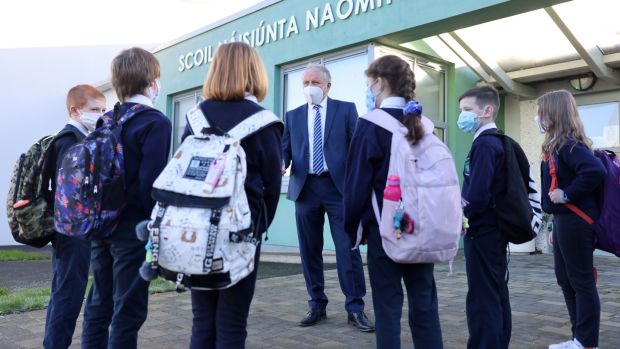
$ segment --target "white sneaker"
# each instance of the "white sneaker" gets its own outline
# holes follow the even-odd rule
[[[562,343],[554,344],[548,346],[548,349],[583,349],[583,346],[577,341],[571,340]]]

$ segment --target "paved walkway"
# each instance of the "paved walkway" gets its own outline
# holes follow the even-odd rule
[[[343,297],[340,293],[335,269],[326,273],[326,286],[330,304],[328,308],[328,320],[316,326],[305,328],[297,326],[297,322],[305,313],[306,293],[302,276],[298,275],[259,280],[249,319],[247,348],[356,348],[374,348],[374,335],[361,333],[346,323],[346,316],[343,310]],[[556,284],[552,268],[553,263],[551,255],[512,255],[510,263],[510,286],[513,320],[513,331],[511,348],[547,348],[548,344],[566,340],[569,336],[570,326],[560,290]],[[139,348],[187,348],[191,326],[191,306],[188,294],[168,293],[150,296],[149,318],[140,332]],[[465,297],[467,288],[463,257],[459,256],[455,262],[453,275],[448,277],[447,266],[437,266],[435,273],[439,292],[440,312],[445,348],[465,348],[467,333],[464,308]],[[620,349],[620,259],[605,257],[596,257],[596,264],[599,270],[599,285],[602,312],[601,317],[600,349]],[[42,340],[45,310],[0,317],[0,349],[25,348],[39,348]],[[401,323],[403,348],[412,348],[405,310]],[[367,304],[367,313],[373,318],[370,290],[368,287]],[[76,331],[73,348],[79,348],[80,322]]]

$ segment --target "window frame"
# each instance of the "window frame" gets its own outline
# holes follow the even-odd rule
[[[178,148],[181,144],[181,135],[177,135],[177,130],[180,122],[180,118],[186,116],[178,114],[177,108],[179,107],[176,105],[182,101],[194,98],[194,105],[198,104],[203,100],[201,87],[197,87],[197,88],[186,91],[172,96],[172,114],[173,136],[173,145],[172,143],[173,154]]]

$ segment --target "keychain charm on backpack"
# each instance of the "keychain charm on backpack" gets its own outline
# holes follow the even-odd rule
[[[225,157],[226,156],[222,155],[217,158],[213,160],[209,166],[208,170],[207,175],[204,181],[204,187],[205,191],[210,192],[214,190],[218,183],[225,167]]]
[[[399,201],[399,205],[394,215],[393,224],[393,228],[396,235],[397,239],[400,239],[402,235],[402,222],[405,214],[404,209],[404,205],[403,207],[402,201]]]

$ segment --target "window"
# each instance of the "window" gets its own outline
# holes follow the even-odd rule
[[[187,112],[203,99],[201,90],[199,89],[193,91],[175,96],[173,98],[173,152],[177,149],[181,143],[181,138],[184,132],[187,123],[186,116],[185,118]]]
[[[585,133],[593,142],[593,148],[605,148],[616,152],[620,151],[620,91],[611,91],[591,94],[579,95],[575,96],[578,106],[580,117],[584,125]]]
[[[618,102],[609,102],[605,103],[601,103],[578,106],[580,116],[584,125],[586,135],[593,141],[593,148],[604,148],[618,150],[620,147],[620,127],[619,123],[620,115]]]

